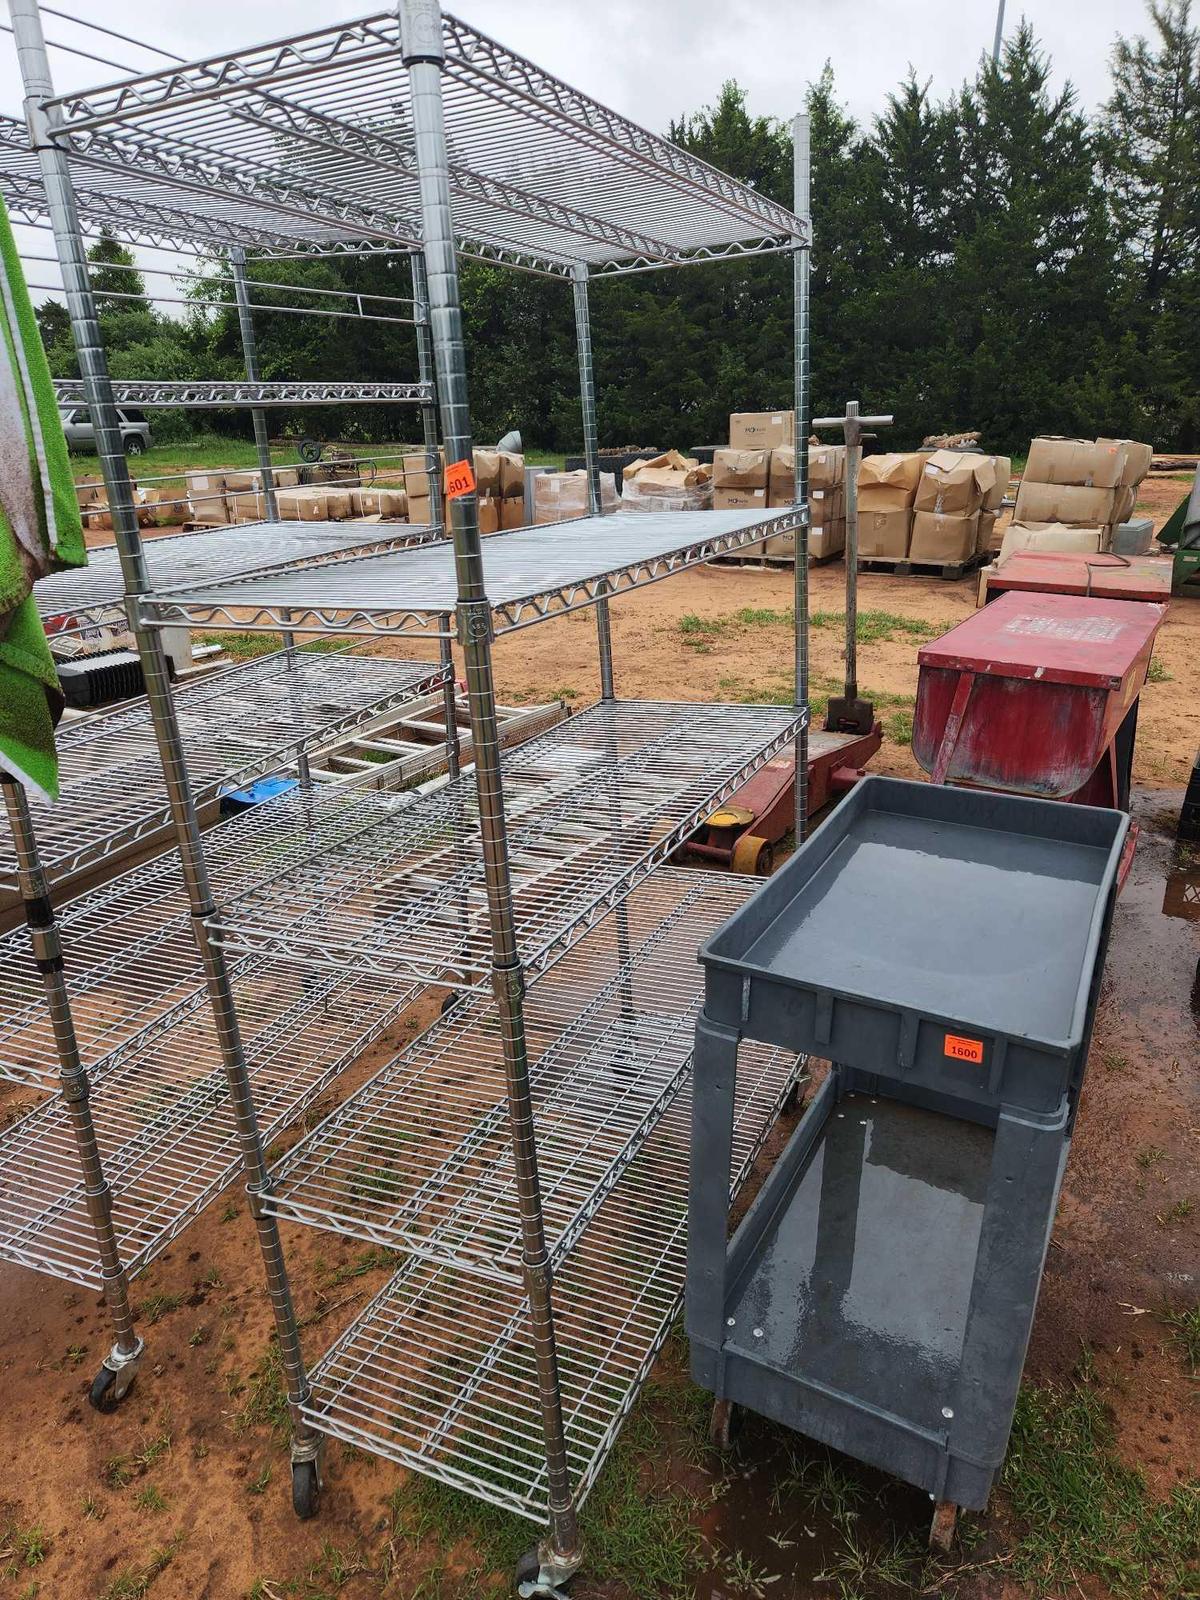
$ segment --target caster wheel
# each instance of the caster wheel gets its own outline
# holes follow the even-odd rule
[[[709,1436],[711,1446],[720,1453],[724,1454],[729,1452],[740,1430],[741,1417],[737,1407],[731,1400],[722,1399],[715,1401],[710,1419]]]
[[[136,1373],[126,1370],[115,1370],[107,1366],[102,1366],[92,1382],[88,1397],[90,1405],[101,1414],[112,1414],[132,1388]]]
[[[792,1115],[798,1110],[801,1098],[801,1085],[797,1082],[790,1086],[781,1105],[781,1112],[785,1115]]]
[[[455,1008],[461,998],[458,992],[451,992],[444,996],[440,1008],[440,1015],[445,1016]]]
[[[318,1513],[320,1497],[320,1482],[316,1463],[309,1461],[292,1463],[292,1504],[295,1515],[301,1520],[310,1520]]]

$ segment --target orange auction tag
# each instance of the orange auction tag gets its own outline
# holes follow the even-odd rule
[[[445,494],[448,499],[459,498],[476,491],[476,480],[471,460],[464,459],[448,466],[445,473]]]
[[[982,1063],[984,1050],[982,1041],[950,1034],[945,1035],[944,1051],[945,1055],[957,1060]]]

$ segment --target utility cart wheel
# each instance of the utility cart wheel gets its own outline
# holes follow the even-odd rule
[[[727,1454],[740,1431],[742,1415],[731,1399],[718,1399],[714,1403],[710,1419],[709,1438],[711,1446],[721,1454]]]
[[[766,877],[771,874],[774,864],[773,846],[763,837],[745,833],[734,845],[731,862],[733,872],[741,874]]]
[[[781,1114],[786,1115],[792,1115],[798,1110],[801,1100],[802,1087],[800,1080],[792,1081],[781,1104]]]
[[[295,1515],[301,1520],[310,1520],[318,1513],[320,1498],[320,1480],[317,1463],[313,1461],[301,1461],[292,1463],[292,1504]]]
[[[936,1502],[931,1524],[929,1538],[929,1545],[931,1549],[942,1554],[949,1554],[952,1548],[958,1513],[958,1506],[952,1501]]]
[[[556,1585],[543,1579],[543,1564],[539,1547],[534,1547],[520,1556],[516,1564],[515,1574],[516,1590],[520,1600],[568,1600],[565,1591]]]
[[[106,1364],[99,1369],[90,1387],[88,1399],[91,1406],[101,1414],[112,1414],[132,1388],[136,1375],[136,1366],[132,1364],[116,1370]]]

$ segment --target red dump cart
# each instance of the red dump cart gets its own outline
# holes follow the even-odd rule
[[[919,678],[913,737],[913,753],[935,783],[963,784],[1127,810],[1138,704],[1156,634],[1167,608],[1160,604],[1038,592],[1007,592],[919,652]]]

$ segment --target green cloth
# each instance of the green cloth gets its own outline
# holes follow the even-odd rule
[[[6,210],[0,200],[0,600],[0,767],[46,798],[58,798],[58,768],[53,732],[64,705],[52,657],[31,594],[34,580],[54,570],[86,564],[86,549],[74,484],[54,390]]]

